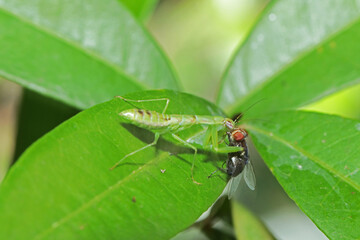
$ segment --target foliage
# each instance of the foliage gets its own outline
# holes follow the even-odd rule
[[[359,225],[360,189],[359,161],[360,121],[301,110],[306,105],[344,88],[358,83],[360,57],[357,53],[360,16],[360,3],[354,0],[333,0],[326,2],[280,0],[271,2],[242,46],[237,50],[224,75],[218,95],[217,106],[197,97],[179,92],[179,83],[169,61],[139,21],[134,16],[144,19],[150,13],[156,1],[131,6],[132,13],[120,1],[87,1],[86,6],[80,1],[66,1],[46,2],[15,0],[0,3],[2,32],[1,45],[0,75],[29,89],[83,111],[58,126],[29,147],[10,170],[0,187],[0,239],[130,239],[165,239],[174,236],[189,226],[205,211],[209,208],[221,193],[226,184],[225,173],[209,179],[208,175],[221,165],[225,156],[201,148],[196,161],[195,177],[203,185],[196,185],[191,180],[192,150],[175,142],[168,136],[164,136],[157,146],[138,153],[127,160],[112,172],[108,169],[123,156],[151,142],[154,134],[139,127],[122,123],[118,113],[133,106],[113,96],[124,95],[131,99],[171,98],[168,113],[224,116],[220,106],[229,114],[239,113],[260,100],[251,110],[244,124],[262,157],[287,193],[330,239],[360,239]],[[164,102],[137,104],[141,108],[161,111]],[[194,127],[182,133],[181,137],[186,140],[198,135],[200,128]],[[250,230],[263,227],[252,219]],[[256,117],[266,121],[250,121]],[[145,91],[160,88],[173,89]],[[35,119],[29,124],[38,125]]]

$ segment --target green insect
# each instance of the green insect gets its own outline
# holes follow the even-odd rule
[[[166,101],[166,103],[162,113],[138,108],[125,110],[119,113],[120,116],[130,123],[137,126],[154,132],[155,134],[153,142],[126,155],[110,168],[112,170],[118,166],[123,160],[145,149],[157,144],[160,135],[170,133],[173,138],[184,145],[193,149],[194,151],[194,158],[192,163],[191,172],[192,179],[194,183],[199,184],[194,178],[194,168],[197,152],[197,148],[188,142],[179,137],[176,133],[196,125],[201,125],[204,127],[205,135],[203,143],[204,147],[211,147],[215,152],[222,153],[227,153],[243,151],[244,149],[240,146],[229,146],[219,147],[219,142],[218,131],[231,132],[240,127],[236,127],[236,122],[229,118],[225,118],[220,116],[196,115],[165,114],[170,101],[168,98],[164,98],[141,100],[135,100],[123,98],[122,96],[117,96],[117,97],[131,104],[130,102],[134,102],[138,103],[143,102]]]

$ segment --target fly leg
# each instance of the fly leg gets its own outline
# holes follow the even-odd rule
[[[194,151],[194,156],[192,164],[191,171],[192,181],[197,184],[199,185],[202,183],[197,182],[194,178],[194,167],[196,159],[197,153],[197,148],[184,140],[180,138],[180,137],[173,133],[172,135],[174,139],[178,140],[180,142],[186,146],[187,146],[193,149]]]
[[[157,142],[160,136],[160,134],[159,133],[155,133],[154,140],[153,142],[147,145],[132,152],[126,155],[113,166],[109,169],[111,170],[115,169],[122,161],[130,156],[131,156],[149,147],[156,145]]]
[[[121,96],[116,96],[114,97],[119,98],[125,101],[126,102],[144,102],[161,101],[166,101],[165,107],[164,108],[162,112],[163,115],[166,112],[168,105],[170,101],[170,99],[168,98],[163,98],[153,99],[137,100],[127,99]]]
[[[221,170],[220,168],[219,168],[213,172],[207,177],[209,178],[213,177],[211,176],[213,175],[220,170],[220,171],[224,171],[222,172],[226,173],[226,170],[224,170],[224,164],[227,162],[223,162]]]

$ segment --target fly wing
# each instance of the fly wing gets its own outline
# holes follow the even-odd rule
[[[248,186],[251,190],[255,190],[256,182],[256,180],[253,168],[251,163],[250,161],[245,165],[244,174],[245,181]]]
[[[241,180],[242,176],[242,174],[239,174],[239,175],[235,177],[231,177],[231,178],[228,183],[227,185],[227,189],[228,199],[231,199],[234,195],[235,191],[236,191],[239,184]]]

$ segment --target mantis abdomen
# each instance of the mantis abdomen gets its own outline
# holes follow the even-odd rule
[[[190,127],[195,124],[214,125],[220,125],[224,123],[224,118],[222,117],[189,115],[169,114],[164,114],[154,111],[139,109],[127,109],[118,114],[124,118],[130,123],[146,129],[161,133],[174,132]]]

